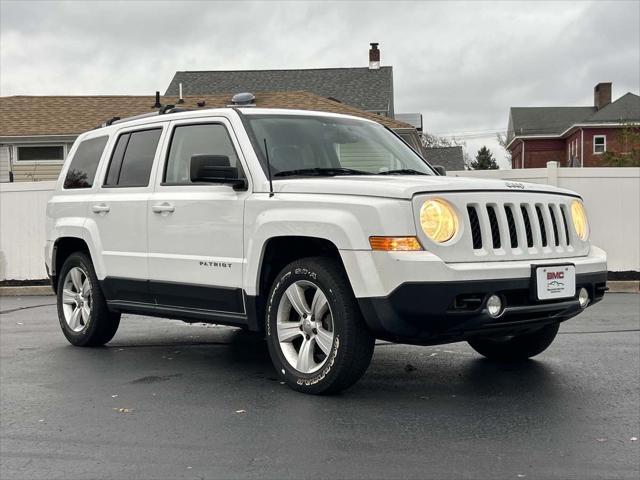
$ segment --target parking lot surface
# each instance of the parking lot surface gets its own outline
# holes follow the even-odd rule
[[[53,478],[487,478],[637,479],[640,473],[640,376],[640,294],[609,294],[603,302],[564,324],[554,344],[535,360],[517,365],[500,365],[483,359],[464,343],[427,347],[381,344],[376,349],[370,369],[356,386],[334,397],[313,397],[294,392],[278,381],[262,339],[235,329],[129,315],[123,317],[117,336],[105,348],[87,349],[73,347],[65,341],[57,322],[53,297],[0,297],[0,455],[0,479]]]

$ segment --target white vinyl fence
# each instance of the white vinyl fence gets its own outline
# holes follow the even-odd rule
[[[55,182],[21,182],[19,183],[0,183],[0,280],[38,280],[47,278],[44,262],[46,204],[55,187]]]
[[[583,196],[591,224],[592,242],[608,252],[609,271],[640,271],[640,168],[559,168],[552,161],[547,168],[510,170],[447,172],[451,176],[479,177],[539,183],[548,183],[576,191]],[[44,266],[45,218],[46,203],[55,186],[55,182],[0,183],[0,280],[34,280],[47,278]]]

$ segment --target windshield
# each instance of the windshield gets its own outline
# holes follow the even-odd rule
[[[399,138],[379,124],[351,119],[328,117],[296,115],[249,115],[244,116],[254,147],[259,154],[263,169],[266,165],[265,140],[268,150],[268,155],[273,177],[298,176],[377,175],[434,175],[433,171],[423,159]]]

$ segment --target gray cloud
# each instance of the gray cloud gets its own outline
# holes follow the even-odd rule
[[[393,65],[397,112],[422,112],[427,129],[441,133],[484,132],[486,138],[467,138],[468,148],[472,153],[484,143],[497,150],[494,131],[506,129],[509,106],[591,104],[593,86],[600,81],[613,81],[615,97],[640,89],[640,1],[558,2],[529,2],[507,1],[483,2],[248,2],[164,1],[92,2],[5,1],[0,2],[0,94],[5,95],[150,94],[157,90],[164,91],[175,70],[299,68],[366,65],[369,41],[381,42],[382,64]]]

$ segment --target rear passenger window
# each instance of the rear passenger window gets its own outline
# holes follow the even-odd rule
[[[225,126],[221,124],[199,124],[178,126],[174,129],[164,174],[164,183],[172,185],[178,185],[191,184],[190,169],[192,156],[202,154],[219,156],[222,161],[229,166],[238,166],[238,159],[233,144]]]
[[[162,129],[158,128],[147,130],[127,133],[120,136],[114,149],[104,186],[135,187],[148,186],[151,171]]]
[[[109,136],[103,136],[86,140],[80,143],[74,155],[66,175],[64,183],[64,189],[72,189],[91,188],[93,184],[94,179],[97,168]]]

